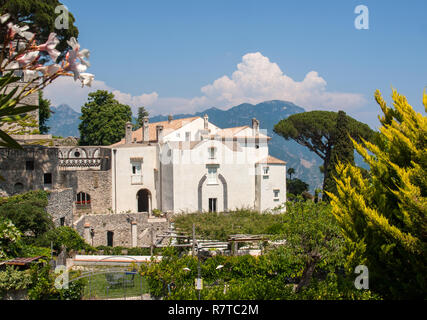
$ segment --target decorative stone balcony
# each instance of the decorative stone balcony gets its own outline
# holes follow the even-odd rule
[[[101,165],[101,158],[68,158],[64,159],[59,159],[59,165],[60,167],[69,168],[99,168]]]

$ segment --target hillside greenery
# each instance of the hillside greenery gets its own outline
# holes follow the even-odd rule
[[[217,240],[226,241],[231,234],[277,234],[283,222],[285,215],[268,213],[261,214],[251,210],[242,209],[240,210],[225,213],[209,212],[184,214],[175,216],[173,220],[175,228],[191,235],[193,223],[195,226],[195,230],[198,237]]]

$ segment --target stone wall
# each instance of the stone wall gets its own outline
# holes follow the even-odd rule
[[[127,214],[104,214],[100,215],[92,214],[85,215],[80,218],[74,226],[79,234],[90,244],[94,246],[98,246],[102,245],[107,246],[107,232],[113,232],[113,246],[119,246],[128,247],[150,245],[151,243],[151,230],[153,230],[154,239],[156,239],[156,235],[165,231],[169,227],[169,222],[165,219],[149,219],[147,213],[131,213]],[[132,243],[132,223],[136,225],[137,239],[136,243]]]
[[[24,150],[16,150],[0,148],[0,175],[6,179],[0,182],[0,196],[9,196],[33,190],[43,190],[72,189],[72,198],[75,203],[78,192],[83,192],[90,195],[90,205],[76,207],[74,204],[74,211],[76,218],[85,213],[108,213],[112,206],[111,150],[107,148],[95,147],[62,147],[24,146]],[[51,174],[51,179],[46,183],[46,174]]]
[[[111,189],[111,171],[60,171],[60,180],[61,186],[68,188],[72,188],[74,193],[74,198],[80,191],[90,195],[91,202],[89,206],[85,207],[75,208],[75,220],[83,214],[89,213],[100,214],[109,213],[112,208]]]
[[[64,225],[68,226],[72,226],[73,222],[73,214],[74,196],[73,189],[69,188],[65,189],[54,190],[49,193],[48,200],[47,212],[51,215],[56,227],[61,225],[61,218],[65,219],[64,220]]]
[[[45,189],[49,190],[61,187],[58,183],[58,149],[39,146],[26,147],[22,150],[0,148],[0,174],[6,180],[0,181],[0,188],[10,195],[18,194],[32,190]],[[44,174],[52,174],[52,183],[45,183]]]

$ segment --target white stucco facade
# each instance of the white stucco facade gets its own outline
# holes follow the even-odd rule
[[[259,122],[254,118],[251,126],[223,129],[210,124],[206,115],[203,119],[198,117],[153,123],[146,121],[141,129],[133,132],[127,132],[127,138],[112,146],[112,189],[113,209],[116,213],[131,212],[151,212],[154,208],[166,212],[182,213],[215,211],[220,212],[244,208],[257,210],[261,212],[276,207],[286,201],[286,163],[268,155],[268,138],[259,128]]]

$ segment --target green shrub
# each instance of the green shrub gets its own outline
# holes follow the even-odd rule
[[[4,271],[0,271],[0,296],[4,295],[6,291],[27,289],[32,283],[31,278],[29,271],[20,271],[16,270],[13,266],[6,266],[6,268]]]
[[[58,275],[51,271],[48,264],[41,265],[40,264],[32,266],[31,270],[32,284],[28,291],[29,300],[79,300],[83,297],[86,280],[84,279],[80,279],[73,281],[71,280],[81,274],[77,272],[73,273],[70,273],[69,278],[68,289],[57,289],[55,286],[55,280]]]
[[[66,246],[67,251],[72,250],[78,251],[79,250],[91,251],[95,251],[96,249],[87,244],[81,236],[75,230],[70,227],[65,226],[61,226],[45,233],[35,241],[37,245],[43,247],[50,247],[53,242],[53,249],[59,252],[62,246]]]
[[[45,207],[48,205],[48,192],[41,190],[36,191],[31,191],[27,193],[6,198],[0,198],[0,217],[11,220],[14,225],[23,233],[29,232],[34,236],[25,238],[26,242],[32,242],[36,238],[49,230],[53,228],[53,222]]]

